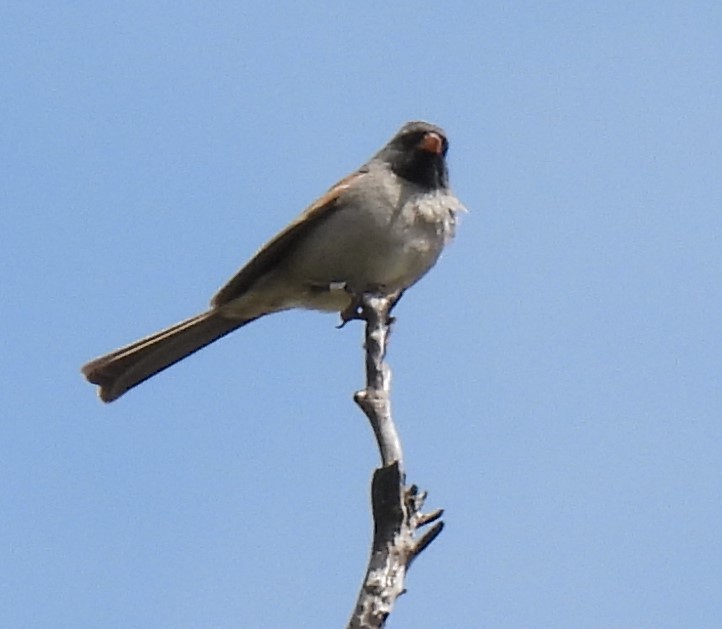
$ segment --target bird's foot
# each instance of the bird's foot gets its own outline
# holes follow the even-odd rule
[[[349,304],[340,312],[341,322],[337,327],[339,329],[343,328],[348,322],[356,320],[367,320],[366,309],[365,295],[376,295],[388,299],[390,303],[388,309],[387,325],[394,324],[395,318],[390,313],[403,295],[403,290],[390,295],[386,294],[383,286],[371,287],[361,293],[358,293],[346,288],[350,298]]]

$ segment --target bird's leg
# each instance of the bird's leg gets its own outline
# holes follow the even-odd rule
[[[343,328],[348,322],[355,320],[365,320],[362,306],[363,304],[363,295],[368,293],[382,295],[386,294],[383,286],[376,286],[368,287],[362,292],[358,292],[354,291],[348,287],[344,287],[350,298],[349,303],[340,313],[341,323],[336,327],[339,329]],[[388,296],[391,302],[388,312],[389,314],[387,322],[390,326],[396,319],[390,315],[391,310],[394,308],[402,296],[404,291],[401,290]]]
[[[343,328],[348,322],[355,320],[361,320],[364,318],[362,312],[362,294],[347,291],[349,294],[349,303],[344,309],[340,311],[341,323],[336,327],[339,329]]]

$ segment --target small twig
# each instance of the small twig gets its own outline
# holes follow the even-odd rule
[[[372,484],[372,505],[374,521],[374,537],[367,572],[351,619],[348,625],[348,629],[376,629],[383,626],[396,600],[404,591],[405,574],[412,561],[440,534],[444,522],[438,521],[444,510],[438,509],[429,514],[420,513],[427,494],[414,486],[406,487],[401,443],[391,415],[390,395],[391,373],[384,360],[392,321],[390,312],[400,296],[364,294],[355,299],[353,308],[357,318],[365,319],[366,388],[356,393],[354,399],[369,419],[379,448],[382,464],[374,473]],[[415,532],[433,522],[437,522],[418,539]]]

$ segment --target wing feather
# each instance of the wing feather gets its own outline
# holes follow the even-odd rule
[[[339,197],[366,174],[365,169],[354,173],[341,180],[310,206],[305,211],[258,251],[249,262],[236,273],[216,294],[211,301],[211,306],[215,308],[222,306],[236,299],[248,291],[256,281],[276,266],[288,253],[309,231],[315,224],[337,210],[339,206],[338,201]]]

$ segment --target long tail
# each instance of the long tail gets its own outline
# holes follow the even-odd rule
[[[210,310],[94,360],[82,367],[82,372],[90,383],[99,385],[99,397],[105,402],[111,402],[142,382],[250,321],[231,320],[223,317],[216,311]]]

